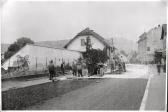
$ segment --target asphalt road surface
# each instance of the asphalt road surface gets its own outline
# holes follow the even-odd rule
[[[114,78],[110,79],[103,79],[96,82],[98,83],[94,83],[82,88],[69,92],[58,97],[53,98],[39,103],[33,106],[27,107],[26,110],[139,110],[144,93],[146,87],[147,81],[147,79],[125,79],[117,78]]]

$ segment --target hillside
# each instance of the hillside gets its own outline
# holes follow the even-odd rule
[[[120,50],[124,50],[127,54],[131,52],[132,51],[137,51],[137,43],[133,41],[123,38],[113,38],[114,44],[114,46]],[[109,40],[110,43],[111,41],[111,39],[107,39]]]

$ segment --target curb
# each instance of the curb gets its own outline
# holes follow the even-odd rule
[[[146,88],[144,94],[141,104],[139,111],[140,110],[145,110],[147,100],[149,87],[151,80],[151,78],[154,76],[152,74],[150,75],[149,76]]]
[[[141,103],[140,110],[145,110],[147,99],[148,95],[148,91],[151,79],[151,77],[149,77],[147,85],[145,91],[143,98]]]

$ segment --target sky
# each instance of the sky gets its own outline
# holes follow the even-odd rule
[[[87,27],[88,27],[105,38],[120,37],[128,39],[136,42],[141,34],[145,31],[147,32],[150,29],[161,24],[166,24],[166,5],[162,2],[132,2],[134,1],[128,2],[106,2],[97,2],[89,2],[85,1],[81,2],[72,2],[63,1],[65,2],[57,1],[18,1],[12,2],[8,0],[1,5],[2,11],[1,43],[13,43],[17,39],[21,37],[27,37],[35,41],[49,41],[56,40],[71,39],[78,33]]]

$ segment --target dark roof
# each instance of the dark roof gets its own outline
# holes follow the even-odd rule
[[[96,33],[92,30],[91,30],[88,28],[85,29],[79,33],[65,45],[64,48],[67,48],[74,40],[80,36],[92,35],[93,36],[103,43],[105,45],[109,47],[113,47],[108,41],[107,43],[107,39],[106,41],[103,37]]]
[[[42,47],[54,49],[66,50],[68,49],[62,48],[53,47],[45,45],[33,44],[27,43],[27,44],[15,53],[10,57],[10,58],[6,59],[2,65],[5,63],[6,63],[7,60],[8,60],[17,53],[22,49],[26,47],[27,45],[34,46]],[[81,51],[69,50],[67,51],[79,52]]]
[[[164,39],[164,36],[167,35],[167,24],[163,24],[162,26],[162,30],[161,39]]]
[[[46,45],[34,44],[25,44],[28,45],[35,46],[48,48],[55,49],[65,50],[70,51],[79,52],[81,51],[72,50],[68,50],[64,48],[54,47],[53,47]]]
[[[143,38],[148,34],[145,32],[139,36],[139,38]]]

